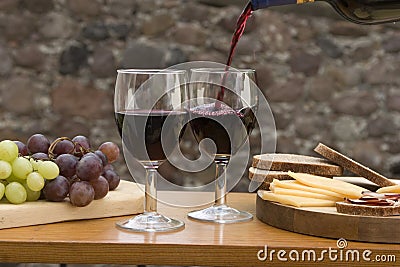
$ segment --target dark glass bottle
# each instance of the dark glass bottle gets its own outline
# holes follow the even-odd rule
[[[322,1],[327,2],[343,17],[352,22],[360,24],[376,24],[399,21],[400,19],[400,0],[314,0],[316,1]],[[301,4],[315,1],[313,0],[251,0],[252,9],[255,10],[275,6],[291,4]]]

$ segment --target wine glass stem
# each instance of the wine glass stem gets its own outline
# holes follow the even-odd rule
[[[227,182],[226,175],[226,170],[227,164],[228,162],[223,161],[220,161],[216,162],[216,172],[215,193],[215,201],[214,205],[216,206],[225,205],[226,203],[226,180]]]
[[[157,195],[156,184],[157,174],[158,176],[157,168],[151,167],[150,168],[146,168],[146,173],[145,194],[145,206],[144,213],[153,213],[157,212]]]

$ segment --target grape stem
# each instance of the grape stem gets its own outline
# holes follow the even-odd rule
[[[73,143],[74,147],[67,153],[70,153],[74,151],[76,147],[77,143],[72,141],[70,138],[66,137],[59,137],[53,141],[49,147],[48,152],[49,157],[52,161],[53,160],[55,159],[57,155],[54,154],[54,150],[57,144],[62,141],[65,140],[67,140]],[[80,148],[83,153],[84,150],[81,146]]]

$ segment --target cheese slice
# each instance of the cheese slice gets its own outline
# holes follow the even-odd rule
[[[290,180],[280,181],[276,179],[274,179],[272,183],[273,186],[283,188],[298,190],[321,194],[334,197],[343,199],[344,195],[328,190],[312,187],[302,184],[295,180]]]
[[[336,197],[322,194],[304,191],[300,190],[283,188],[272,186],[272,188],[270,188],[273,193],[280,195],[287,195],[304,197],[318,199],[322,199],[334,201],[343,201],[344,199],[345,198]]]
[[[334,180],[329,178],[308,174],[302,173],[294,173],[289,170],[288,174],[297,181],[308,186],[323,189],[328,190],[344,195],[345,197],[358,199],[358,198],[362,197],[362,192],[369,191],[362,187],[338,180]]]
[[[317,199],[305,197],[295,196],[285,195],[281,195],[274,193],[270,191],[260,191],[262,199],[270,201],[277,202],[282,204],[289,205],[297,207],[331,207],[335,206],[335,201],[321,199]]]
[[[400,185],[392,185],[394,186],[389,186],[380,188],[375,192],[379,193],[400,193]]]

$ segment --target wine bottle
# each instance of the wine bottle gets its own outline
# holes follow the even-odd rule
[[[323,1],[327,2],[343,17],[352,22],[360,24],[376,24],[399,21],[400,19],[400,1],[396,0],[314,0],[316,1]],[[313,0],[251,0],[252,9],[255,10],[275,6],[294,4],[301,4],[315,1]]]

